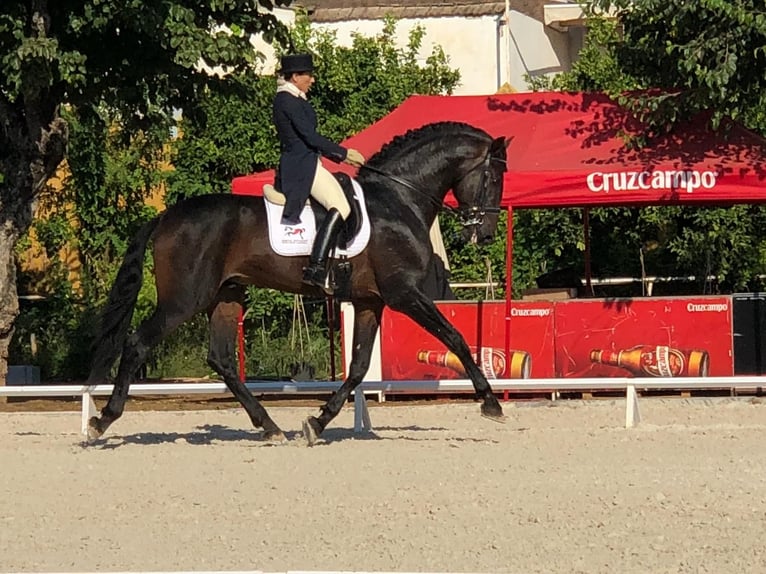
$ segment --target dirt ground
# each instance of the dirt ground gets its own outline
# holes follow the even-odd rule
[[[81,443],[79,408],[57,412],[0,412],[0,572],[51,571],[292,570],[549,573],[766,573],[766,496],[765,401],[753,398],[641,398],[642,424],[635,429],[624,429],[624,400],[506,402],[507,424],[500,425],[479,417],[478,403],[457,403],[370,405],[373,434],[353,434],[353,408],[346,407],[315,448],[306,448],[299,433],[301,419],[317,410],[315,404],[266,405],[291,440],[277,447],[262,442],[243,411],[219,404],[220,410],[141,410],[141,401],[131,401],[126,413],[95,446]]]

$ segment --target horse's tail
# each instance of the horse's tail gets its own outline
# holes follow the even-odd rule
[[[142,284],[144,256],[149,241],[160,220],[159,215],[142,226],[131,241],[110,292],[107,303],[102,313],[100,331],[93,347],[93,359],[88,384],[98,384],[104,382],[121,351],[126,338],[140,289]]]

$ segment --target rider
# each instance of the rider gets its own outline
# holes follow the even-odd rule
[[[310,257],[309,266],[303,269],[303,282],[321,287],[326,287],[328,270],[327,263],[329,252],[336,244],[338,235],[344,221],[350,213],[350,207],[341,186],[333,175],[324,168],[320,160],[320,154],[337,163],[343,161],[358,168],[365,163],[365,158],[357,150],[344,148],[316,132],[317,120],[314,109],[305,96],[315,81],[313,61],[311,54],[291,54],[282,57],[273,109],[273,117],[280,143],[281,152],[275,185],[286,197],[281,224],[286,225],[300,224],[300,214],[310,194],[329,211],[315,238]]]

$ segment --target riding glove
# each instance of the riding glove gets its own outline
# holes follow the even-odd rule
[[[347,155],[344,161],[349,164],[356,167],[360,167],[365,164],[365,159],[363,155],[358,151],[354,149],[349,148],[347,151]]]

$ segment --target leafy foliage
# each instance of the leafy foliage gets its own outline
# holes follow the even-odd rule
[[[628,2],[594,0],[588,4],[591,15],[585,45],[571,71],[551,78],[531,80],[533,89],[604,91],[631,109],[649,125],[648,134],[667,132],[678,123],[709,109],[714,127],[726,116],[733,118],[766,135],[766,69],[763,2],[710,0],[699,2],[640,0]],[[698,279],[689,287],[697,292],[761,289],[760,275],[766,272],[764,210],[760,205],[710,209],[670,207],[591,209],[591,247],[594,275],[603,277],[694,276]],[[538,222],[547,231],[536,240],[540,246],[575,240],[554,223],[561,217],[558,210],[543,211]],[[582,257],[571,253],[555,257],[555,267],[570,266],[583,270]],[[529,237],[521,224],[517,228],[516,248]],[[636,143],[651,144],[651,137]],[[616,18],[604,16],[610,9]]]
[[[650,94],[632,94],[623,100],[646,119],[656,132],[666,131],[681,120],[690,118],[704,111],[712,110],[711,123],[716,128],[726,116],[762,130],[766,100],[766,14],[762,0],[705,0],[694,2],[679,0],[592,0],[592,10],[613,11],[621,25],[622,35],[614,38],[607,44],[610,59],[624,76],[641,88],[659,88],[663,91]]]
[[[208,75],[196,69],[200,61],[209,67],[222,66],[233,72],[250,69],[258,58],[249,41],[250,35],[262,33],[267,41],[272,41],[283,32],[275,16],[261,9],[273,10],[275,2],[244,0],[177,0],[152,5],[138,0],[87,2],[62,0],[41,5],[18,2],[5,2],[0,13],[0,45],[3,56],[0,60],[0,74],[4,96],[13,103],[21,96],[56,97],[55,103],[67,102],[77,106],[102,103],[123,112],[124,119],[142,120],[144,125],[187,103],[199,86],[207,82]],[[290,2],[282,0],[275,4],[286,5]]]
[[[308,20],[299,18],[293,33],[293,41],[297,49],[309,50],[316,55],[317,81],[312,90],[312,103],[317,111],[321,132],[328,137],[340,140],[354,134],[382,118],[412,94],[450,94],[459,81],[459,73],[449,67],[447,59],[442,49],[436,45],[423,66],[417,61],[425,34],[424,27],[416,26],[410,30],[406,48],[398,48],[395,43],[397,23],[390,17],[385,20],[382,32],[374,37],[366,37],[357,33],[353,35],[352,45],[348,47],[338,45],[335,33],[330,30],[309,28]]]
[[[63,159],[70,140],[69,126],[62,114],[68,108],[95,138],[78,148],[83,157],[74,158],[73,178],[88,184],[72,189],[75,194],[93,195],[93,204],[79,203],[81,226],[76,230],[91,270],[98,267],[86,251],[119,246],[119,234],[113,236],[99,224],[113,215],[119,224],[122,210],[131,222],[143,201],[109,202],[109,166],[98,147],[109,138],[112,118],[117,120],[125,138],[133,142],[170,127],[174,110],[192,106],[212,78],[208,70],[219,65],[225,71],[239,73],[253,68],[259,57],[249,41],[252,34],[261,33],[268,42],[285,36],[283,27],[268,9],[289,4],[289,0],[170,0],[159,3],[136,0],[51,1],[36,2],[7,1],[0,4],[0,194],[0,222],[6,230],[0,237],[0,377],[5,373],[7,353],[16,316],[16,276],[12,258],[16,242],[31,225],[34,201]],[[133,174],[111,174],[126,180],[119,194],[141,188]],[[125,158],[121,165],[137,165]],[[98,271],[96,282],[107,272]],[[120,230],[129,233],[130,225]],[[48,240],[55,236],[43,233]]]
[[[120,260],[130,238],[145,221],[157,213],[156,209],[148,206],[146,201],[162,182],[163,143],[168,134],[161,127],[148,132],[138,131],[128,137],[114,116],[105,107],[101,110],[86,109],[83,113],[68,114],[67,119],[70,126],[71,150],[69,156],[70,175],[65,179],[62,192],[55,195],[59,211],[70,210],[76,232],[76,247],[81,259],[82,267],[93,289],[89,296],[99,299],[110,289],[114,264]]]
[[[527,76],[527,81],[531,89],[538,91],[550,90],[555,91],[601,91],[613,95],[618,95],[629,90],[639,89],[640,85],[629,73],[622,69],[617,57],[609,48],[617,43],[620,37],[620,26],[617,20],[602,16],[591,9],[587,34],[579,54],[570,71],[550,76]]]
[[[22,309],[11,344],[10,353],[19,364],[34,364],[40,366],[42,379],[64,381],[83,378],[90,366],[89,342],[96,327],[97,319],[95,309],[83,302],[70,280],[68,270],[61,260],[54,259],[46,274],[45,280],[50,289],[50,294],[43,300],[22,302]]]

